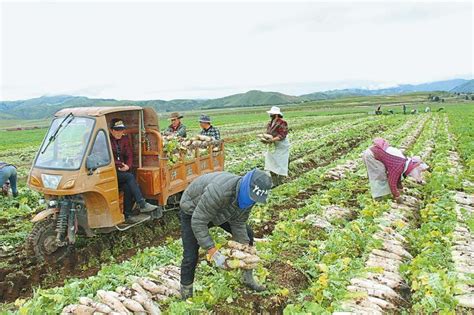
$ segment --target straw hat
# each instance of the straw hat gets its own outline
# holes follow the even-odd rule
[[[173,112],[172,114],[171,112],[169,119],[171,120],[175,119],[179,119],[183,118],[183,115],[181,115],[177,112]]]

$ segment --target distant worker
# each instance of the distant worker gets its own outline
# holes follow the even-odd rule
[[[219,130],[215,127],[211,125],[211,118],[207,115],[202,114],[199,119],[200,126],[202,130],[201,130],[200,134],[203,135],[208,136],[214,139],[215,140],[220,140],[221,138]]]
[[[407,108],[406,104],[403,104],[403,114],[406,114],[407,112]]]
[[[400,203],[402,201],[399,190],[402,188],[401,180],[409,176],[419,183],[423,183],[422,172],[428,169],[427,165],[421,161],[420,157],[416,156],[409,158],[405,157],[401,150],[390,146],[387,140],[381,138],[377,138],[373,140],[374,145],[368,149],[363,154],[363,160],[367,168],[372,197],[378,199],[387,195],[392,194],[393,199]]]
[[[181,287],[180,291],[182,299],[193,297],[193,286],[196,268],[198,264],[200,247],[207,251],[207,259],[220,268],[227,269],[227,257],[218,250],[209,232],[209,227],[218,226],[232,234],[233,240],[242,244],[253,246],[253,231],[247,223],[253,206],[257,203],[265,203],[272,185],[271,178],[266,172],[256,169],[241,176],[235,175],[228,172],[216,172],[200,176],[191,183],[183,193],[180,204],[181,235],[183,247],[183,257],[181,265]],[[262,291],[266,288],[255,281],[253,274],[253,269],[243,271],[243,283],[254,291]]]
[[[148,203],[143,197],[139,186],[132,172],[133,162],[133,152],[128,137],[124,137],[124,132],[126,127],[122,120],[116,118],[111,121],[110,132],[110,139],[116,167],[119,187],[124,191],[124,215],[128,224],[137,223],[139,219],[133,216],[133,199],[137,203],[141,212],[149,212],[160,209],[160,208]]]
[[[11,164],[9,164],[5,162],[0,161],[0,185],[2,188],[2,193],[4,196],[8,196],[9,192],[9,188],[10,190],[11,188],[13,197],[17,197],[18,195],[17,184],[17,171],[15,166]]]
[[[184,117],[177,112],[175,112],[170,115],[170,119],[169,117],[171,123],[165,131],[164,135],[174,135],[178,137],[186,138],[186,127],[183,123],[182,125],[181,119]]]
[[[381,106],[383,105],[379,105],[376,110],[376,112],[375,110],[376,115],[381,115],[382,113]]]
[[[289,154],[290,144],[288,138],[288,123],[283,119],[283,115],[279,107],[274,106],[267,112],[270,116],[270,120],[267,125],[266,133],[271,135],[273,137],[270,141],[271,145],[265,156],[265,170],[270,171],[274,185],[278,185],[282,183],[282,177],[288,176]]]
[[[431,109],[428,105],[425,109],[425,113],[431,112]]]

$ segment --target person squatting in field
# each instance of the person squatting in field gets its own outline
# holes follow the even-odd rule
[[[2,194],[4,195],[8,195],[9,193],[9,188],[11,188],[14,197],[18,196],[17,183],[17,171],[15,166],[11,164],[9,164],[5,162],[0,161],[0,185],[2,188]]]
[[[401,150],[390,146],[388,141],[382,138],[375,138],[372,146],[363,153],[363,159],[367,169],[372,196],[377,199],[390,194],[398,202],[402,201],[399,190],[402,186],[401,180],[409,176],[419,183],[423,182],[422,172],[429,168],[418,156],[409,157],[405,157]]]
[[[208,260],[213,262],[217,267],[224,269],[228,267],[226,263],[227,257],[219,251],[209,233],[209,227],[218,226],[230,233],[235,241],[242,244],[253,246],[254,239],[252,229],[247,223],[252,209],[255,203],[265,203],[272,185],[271,177],[264,171],[254,169],[243,176],[235,175],[228,172],[216,172],[203,175],[194,180],[183,193],[180,203],[181,234],[183,246],[183,259],[181,265],[181,295],[184,300],[192,296],[195,272],[198,261],[198,251],[200,247],[207,251]],[[243,270],[243,284],[256,291],[262,291],[266,288],[257,283],[253,276],[253,269]]]

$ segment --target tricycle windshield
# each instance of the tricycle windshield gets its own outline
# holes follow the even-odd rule
[[[36,167],[54,169],[74,170],[79,169],[82,163],[86,150],[88,146],[94,125],[95,119],[87,117],[76,117],[71,115],[70,117],[59,117],[53,120],[51,126],[38,154],[35,164]]]

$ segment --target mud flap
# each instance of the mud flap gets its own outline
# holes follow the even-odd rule
[[[84,211],[78,211],[77,213],[76,211],[77,224],[84,229],[84,233],[85,232],[87,237],[92,237],[96,235],[90,228],[88,224],[87,215],[88,214]]]
[[[59,208],[50,208],[46,210],[44,210],[35,215],[33,219],[30,221],[34,223],[42,221],[46,219],[52,215],[58,212],[59,212]]]

